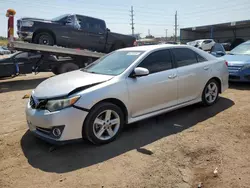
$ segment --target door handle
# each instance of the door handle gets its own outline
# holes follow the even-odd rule
[[[205,65],[204,70],[208,70],[209,68],[210,67],[206,66]]]
[[[171,75],[168,76],[169,79],[173,79],[177,77],[177,75],[175,74]]]

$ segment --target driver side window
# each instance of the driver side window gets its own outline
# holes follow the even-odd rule
[[[149,70],[149,74],[151,74],[163,71],[168,70],[173,68],[172,64],[172,60],[171,55],[169,50],[161,50],[152,53],[145,58],[138,66],[138,67],[142,67],[147,69]]]

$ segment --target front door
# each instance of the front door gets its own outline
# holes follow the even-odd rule
[[[172,59],[169,50],[161,50],[152,53],[145,58],[138,66],[139,67],[147,68],[149,71],[149,75],[143,77],[131,78],[127,78],[127,83],[129,91],[129,98],[131,109],[131,113],[132,117],[138,117],[138,116],[153,112],[172,106],[176,105],[177,101],[177,78],[176,69],[173,68]]]

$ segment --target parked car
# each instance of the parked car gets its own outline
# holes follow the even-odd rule
[[[231,43],[221,43],[223,46],[225,50],[226,51],[230,51],[231,49]]]
[[[158,41],[154,38],[143,38],[145,39],[140,39],[136,41],[136,45],[139,46],[150,45],[154,45],[158,44]]]
[[[234,39],[230,46],[231,51],[232,50],[239,45],[245,42],[245,40],[241,38],[237,38],[235,39]]]
[[[228,88],[228,72],[225,60],[219,59],[199,49],[185,45],[167,45],[159,45],[143,46],[121,49],[111,53],[101,58],[83,69],[52,77],[39,84],[32,93],[26,108],[26,115],[29,129],[34,135],[51,143],[64,143],[71,140],[84,138],[95,144],[104,144],[112,141],[119,135],[125,123],[129,124],[138,121],[189,105],[200,102],[207,106],[215,104],[218,98],[218,95]]]
[[[195,46],[197,42],[198,41],[192,41],[185,43],[188,45]]]
[[[177,42],[173,41],[168,41],[164,44],[179,44]]]
[[[39,19],[35,18],[24,18],[17,20],[17,32],[20,38],[26,41],[39,44],[52,45],[57,45],[65,47],[78,48],[87,49],[100,52],[110,52],[121,48],[133,46],[136,40],[134,37],[111,32],[107,27],[106,29],[106,24],[104,20],[76,14],[65,14],[50,20]]]
[[[211,49],[215,43],[216,42],[212,39],[203,39],[199,40],[196,40],[196,42],[195,47],[196,47],[203,50],[207,51],[211,50]]]
[[[229,78],[230,81],[246,82],[250,82],[250,40],[249,40],[239,45],[232,50],[226,55],[222,56],[222,58],[226,60],[228,62]]]
[[[36,64],[41,57],[40,53],[20,52],[16,52],[16,53],[9,55],[2,59],[0,59],[0,77],[5,77],[20,74],[26,74],[31,73],[35,71],[50,71],[53,69],[53,65],[61,63],[69,62],[72,60],[70,59],[66,59],[66,57],[63,59],[59,58],[59,59],[54,56],[50,55],[44,58],[42,62],[37,66],[38,70],[35,70]]]
[[[4,47],[0,46],[0,55],[4,55],[11,54],[11,51],[7,49]]]
[[[210,53],[216,57],[220,57],[226,55],[226,52],[223,44],[219,43],[215,43],[210,52]]]

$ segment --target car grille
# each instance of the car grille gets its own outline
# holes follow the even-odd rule
[[[235,72],[233,73],[240,71],[242,68],[242,66],[228,66],[228,71],[231,72]]]

